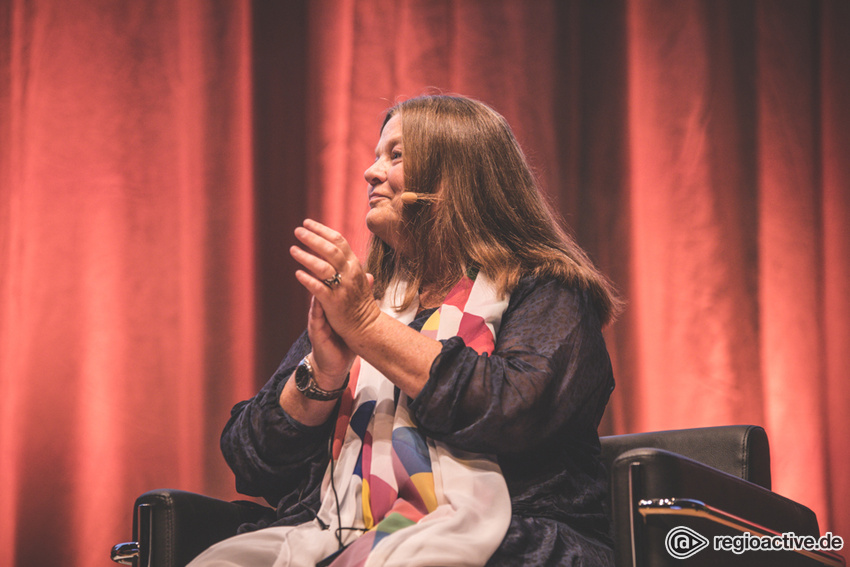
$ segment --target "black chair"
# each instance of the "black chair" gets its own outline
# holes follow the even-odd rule
[[[769,447],[765,430],[756,426],[725,426],[601,437],[603,459],[611,474],[611,495],[608,512],[612,520],[617,567],[665,566],[766,565],[776,566],[845,565],[844,559],[835,553],[809,550],[748,551],[740,553],[713,550],[714,542],[741,544],[749,535],[776,536],[786,533],[819,538],[817,518],[809,508],[771,492]],[[216,542],[235,534],[239,525],[273,517],[274,510],[249,502],[227,502],[191,493],[169,489],[146,492],[135,501],[132,542],[116,545],[111,552],[114,561],[139,567],[179,567]]]
[[[768,438],[763,428],[755,426],[725,426],[602,437],[603,458],[611,474],[611,515],[617,567],[660,566],[768,566],[845,565],[844,559],[835,553],[801,550],[754,550],[737,553],[731,549],[714,550],[719,537],[728,545],[743,544],[748,536],[778,536],[791,532],[798,536],[820,537],[816,515],[805,506],[772,492]]]

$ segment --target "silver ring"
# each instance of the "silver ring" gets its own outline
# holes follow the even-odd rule
[[[333,277],[328,279],[322,280],[322,283],[331,288],[335,286],[340,284],[341,280],[341,274],[337,272]]]

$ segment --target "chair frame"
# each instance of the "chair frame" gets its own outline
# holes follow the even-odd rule
[[[671,522],[682,523],[690,521],[734,534],[748,533],[764,536],[774,536],[789,532],[818,536],[817,518],[811,510],[771,491],[769,448],[766,433],[759,426],[723,426],[601,437],[602,459],[611,476],[611,495],[607,506],[614,532],[617,567],[644,567],[681,566],[682,561],[664,553],[663,536],[669,534]],[[166,489],[147,492],[137,499],[134,508],[133,541],[113,546],[112,557],[116,562],[137,567],[182,567],[205,548],[235,533],[241,524],[273,519],[274,510],[251,502],[227,502],[183,491]],[[836,552],[799,550],[779,553],[751,553],[743,559],[731,553],[723,559],[723,565],[801,565],[845,567],[845,559]],[[717,564],[717,555],[697,554],[686,561],[688,566]]]

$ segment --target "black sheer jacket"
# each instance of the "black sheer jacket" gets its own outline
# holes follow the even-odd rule
[[[599,320],[586,295],[553,280],[525,278],[511,296],[492,355],[479,355],[456,336],[443,342],[443,350],[432,365],[428,382],[409,406],[420,430],[430,437],[468,451],[496,454],[511,496],[512,518],[508,533],[488,565],[613,565],[609,526],[602,507],[607,491],[607,475],[601,462],[597,428],[615,382]],[[319,490],[328,462],[328,449],[335,419],[321,426],[307,427],[293,420],[279,405],[280,391],[298,363],[311,349],[306,333],[296,341],[271,379],[253,399],[237,404],[221,438],[222,453],[236,475],[236,487],[241,493],[264,498],[277,508],[277,517],[264,525],[245,526],[249,530],[271,525],[293,525],[312,520],[319,507]],[[418,330],[434,310],[422,311],[410,326]]]

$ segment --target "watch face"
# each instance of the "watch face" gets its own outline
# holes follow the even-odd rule
[[[295,381],[297,389],[302,392],[306,391],[309,388],[312,376],[310,370],[305,364],[302,363],[297,366],[295,373]]]
[[[313,370],[306,356],[296,368],[294,378],[297,389],[305,396],[310,399],[326,401],[332,400],[338,398],[346,388],[348,383],[348,375],[342,387],[336,390],[328,391],[321,389],[314,381]]]

